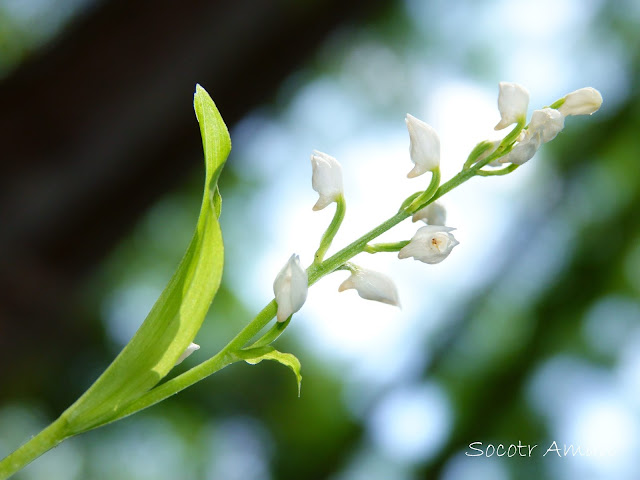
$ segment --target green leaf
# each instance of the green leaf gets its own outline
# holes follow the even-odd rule
[[[300,397],[302,376],[301,375],[301,365],[298,359],[293,354],[283,353],[270,346],[265,346],[263,347],[258,347],[245,349],[235,352],[235,355],[239,358],[250,364],[254,365],[259,363],[263,360],[271,360],[276,361],[290,368],[294,374],[296,378],[298,389],[298,395]]]
[[[104,423],[115,417],[126,406],[156,385],[174,366],[177,359],[195,337],[202,323],[221,282],[223,266],[223,243],[218,219],[221,203],[217,187],[218,178],[231,148],[228,131],[213,101],[203,88],[197,84],[194,99],[194,107],[200,127],[204,151],[206,174],[201,210],[195,232],[186,252],[176,271],[136,334],[107,369],[84,394],[63,415],[68,422],[70,433],[78,433]]]
[[[217,185],[213,193],[212,198],[214,209],[215,215],[216,213],[216,218],[219,218],[221,214],[222,204],[222,198]]]

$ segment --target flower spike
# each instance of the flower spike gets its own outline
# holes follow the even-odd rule
[[[301,267],[298,255],[293,254],[277,276],[273,285],[273,289],[278,308],[277,311],[277,322],[283,322],[302,307],[306,300],[308,288],[308,279],[306,271]]]
[[[444,226],[429,226],[420,227],[408,245],[399,250],[398,258],[402,259],[411,257],[424,263],[431,264],[437,264],[444,260],[450,253],[453,248],[459,243],[450,232],[456,229]]]
[[[342,167],[336,159],[320,151],[314,150],[311,156],[311,162],[313,171],[312,176],[312,187],[319,195],[319,199],[312,209],[315,211],[322,210],[333,202],[337,202],[338,198],[343,195]]]
[[[529,93],[526,88],[516,83],[508,82],[499,82],[499,89],[498,106],[501,116],[501,121],[495,126],[495,130],[500,130],[505,128],[514,123],[521,121],[525,122],[529,101]]]
[[[351,276],[344,281],[340,286],[338,290],[340,292],[350,289],[355,289],[360,297],[364,299],[376,301],[390,305],[400,307],[397,289],[393,281],[387,276],[381,273],[360,267],[353,267]]]
[[[405,120],[410,136],[410,153],[411,159],[415,165],[407,176],[412,179],[429,171],[433,171],[439,167],[440,163],[440,141],[438,135],[431,126],[407,113]]]

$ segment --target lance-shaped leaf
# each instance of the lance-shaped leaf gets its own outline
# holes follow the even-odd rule
[[[218,219],[221,204],[217,186],[218,178],[231,148],[228,131],[214,103],[204,89],[197,84],[194,99],[195,111],[200,127],[203,144],[206,170],[206,177],[201,208],[196,230],[185,254],[173,276],[138,331],[113,362],[88,390],[63,415],[68,422],[70,434],[78,433],[107,422],[114,417],[127,405],[156,385],[174,366],[176,361],[193,340],[201,325],[220,284],[223,267],[223,243]]]
[[[263,360],[271,360],[276,361],[290,368],[294,374],[296,378],[298,389],[298,396],[300,396],[302,376],[301,375],[301,365],[298,359],[293,354],[283,353],[270,346],[243,349],[233,353],[239,358],[250,364],[254,365],[261,362]]]

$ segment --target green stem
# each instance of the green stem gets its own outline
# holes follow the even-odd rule
[[[498,170],[489,170],[487,171],[483,170],[479,170],[477,173],[478,176],[499,176],[508,174],[512,172],[516,169],[517,169],[519,165],[513,164],[509,166]]]
[[[437,190],[440,184],[441,176],[439,166],[432,171],[432,177],[429,185],[427,189],[421,194],[414,199],[409,206],[404,209],[412,214],[424,207],[429,203],[429,201]]]
[[[286,321],[282,322],[277,322],[258,340],[249,346],[248,348],[254,348],[261,347],[269,345],[275,341],[284,331],[291,321],[292,315]]]
[[[562,98],[557,100],[548,107],[548,108],[557,109],[563,105],[565,103],[566,99],[565,97]]]
[[[0,480],[4,480],[20,470],[29,463],[37,458],[47,451],[56,446],[70,436],[67,427],[66,419],[62,416],[47,427],[0,462]]]
[[[333,218],[329,226],[323,235],[319,247],[314,256],[314,264],[320,264],[324,258],[324,256],[328,250],[344,218],[346,210],[346,203],[343,196],[341,194],[336,201],[336,210]]]

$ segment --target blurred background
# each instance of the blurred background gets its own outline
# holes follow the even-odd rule
[[[0,457],[10,452],[56,417],[88,387],[134,333],[182,257],[197,217],[203,174],[199,131],[191,105],[196,81],[208,89],[229,126],[234,147],[221,179],[226,262],[223,285],[196,340],[203,347],[175,370],[181,372],[214,354],[272,297],[272,280],[293,251],[308,264],[334,209],[314,213],[309,154],[315,148],[336,156],[343,166],[348,209],[345,223],[333,245],[339,248],[393,214],[403,198],[426,185],[427,180],[405,178],[411,167],[404,116],[408,112],[431,124],[441,137],[443,179],[456,174],[473,145],[489,136],[499,117],[496,105],[499,80],[520,82],[531,90],[530,112],[583,85],[602,91],[604,107],[592,117],[569,117],[563,133],[526,165],[506,177],[475,178],[443,199],[460,244],[445,262],[432,266],[383,254],[356,257],[356,263],[388,273],[398,284],[403,310],[363,300],[352,291],[336,293],[345,271],[319,281],[277,345],[301,359],[304,379],[300,399],[291,373],[277,364],[233,365],[173,398],[138,415],[65,442],[16,475],[15,479],[436,479],[640,479],[640,243],[640,56],[640,4],[633,0],[458,1],[382,0],[325,1],[141,2],[82,0],[0,0]],[[530,458],[488,456],[487,445],[538,445]],[[552,443],[606,451],[594,456],[542,456]],[[417,227],[407,222],[383,237],[389,240],[409,239]],[[473,441],[486,454],[471,458]]]

